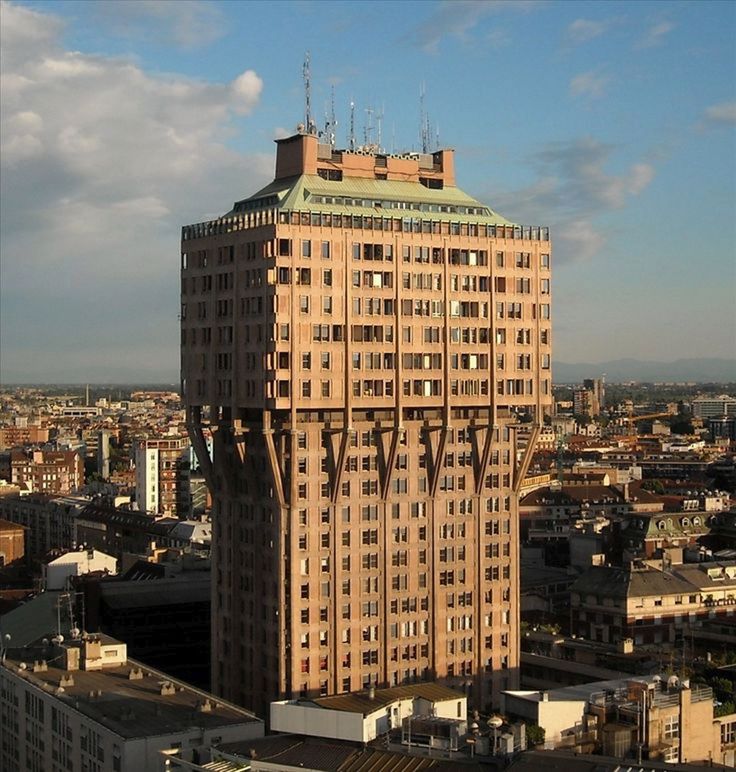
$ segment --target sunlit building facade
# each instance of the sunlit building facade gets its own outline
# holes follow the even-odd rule
[[[431,679],[464,689],[477,707],[497,704],[500,691],[518,685],[518,494],[542,416],[551,410],[550,240],[547,229],[512,224],[455,186],[453,151],[394,156],[370,149],[339,151],[309,133],[278,140],[275,181],[218,219],[182,229],[182,380],[190,435],[214,498],[213,551],[213,691],[263,714],[270,699],[323,695]],[[210,462],[202,432],[211,428],[215,449]]]

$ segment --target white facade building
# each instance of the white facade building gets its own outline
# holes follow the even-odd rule
[[[117,574],[117,560],[113,557],[97,550],[82,549],[77,551],[66,553],[44,565],[44,576],[46,590],[59,590],[66,589],[69,578],[99,571],[113,574]]]
[[[140,511],[159,512],[159,452],[157,448],[151,448],[143,444],[136,447],[135,461],[136,477],[136,503]]]
[[[429,716],[440,719],[452,719],[462,722],[467,721],[467,696],[449,688],[433,683],[419,683],[411,685],[305,700],[288,700],[272,702],[270,708],[270,727],[274,731],[363,743],[369,742],[401,726],[404,719],[412,717]]]

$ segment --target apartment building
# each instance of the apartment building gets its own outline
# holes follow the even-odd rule
[[[141,439],[135,445],[136,491],[136,502],[140,510],[160,514],[184,518],[189,515],[191,507],[189,488],[189,439],[183,435]]]
[[[87,635],[65,641],[58,636],[24,650],[4,649],[0,670],[0,769],[10,772],[157,772],[165,766],[162,752],[176,750],[186,761],[200,760],[213,744],[262,737],[264,723],[254,715],[128,658],[126,644],[103,635]]]
[[[714,717],[713,690],[707,686],[690,683],[675,676],[663,677],[657,675],[592,682],[545,691],[508,692],[504,696],[504,706],[508,713],[536,723],[545,729],[545,748],[572,749],[578,754],[599,753],[622,760],[624,769],[627,763],[634,764],[633,768],[648,767],[647,762],[662,762],[674,764],[733,765],[736,714]]]
[[[0,518],[24,527],[26,533],[25,552],[30,558],[43,559],[52,549],[69,550],[74,549],[84,540],[79,537],[77,526],[80,513],[90,502],[89,498],[81,496],[54,496],[35,494],[25,496],[15,495],[0,496]]]
[[[66,494],[75,493],[84,483],[84,465],[80,454],[74,450],[62,451],[47,451],[41,450],[23,451],[11,451],[11,483],[27,488],[31,492],[55,494]]]
[[[390,156],[374,149],[338,150],[303,132],[277,142],[275,180],[217,220],[183,227],[181,265],[182,386],[190,435],[213,496],[213,689],[264,714],[269,701],[434,680],[465,691],[477,707],[496,703],[500,692],[518,682],[518,497],[543,415],[551,410],[550,240],[547,228],[514,225],[455,186],[453,150]],[[524,441],[516,439],[520,412],[531,418]],[[213,462],[206,449],[205,429],[213,432]]]
[[[571,586],[571,632],[590,640],[614,644],[630,638],[636,645],[647,644],[673,644],[679,639],[687,626],[703,620],[711,620],[733,615],[736,608],[736,565],[732,562],[713,562],[667,566],[665,561],[662,568],[644,564],[622,568],[606,566],[592,566]]]

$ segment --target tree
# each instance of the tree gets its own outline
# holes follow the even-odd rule
[[[670,424],[670,429],[672,433],[682,435],[693,434],[693,426],[691,421],[689,418],[682,416],[677,416]]]
[[[526,733],[527,745],[533,747],[543,745],[545,741],[545,729],[535,724],[526,724]]]

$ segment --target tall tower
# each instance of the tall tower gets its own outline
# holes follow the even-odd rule
[[[362,149],[339,151],[307,132],[278,141],[275,180],[216,220],[182,228],[182,383],[190,435],[214,497],[213,691],[266,715],[270,699],[326,694],[433,679],[467,690],[477,707],[497,705],[500,690],[518,685],[519,650],[518,493],[543,415],[551,409],[550,246],[548,229],[514,225],[456,187],[452,150],[396,156]],[[208,425],[214,437],[213,462],[206,451],[202,429]]]

